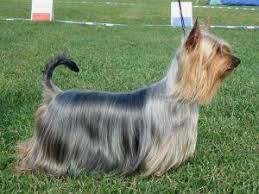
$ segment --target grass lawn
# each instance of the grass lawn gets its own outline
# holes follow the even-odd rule
[[[142,24],[169,24],[170,16],[169,0],[158,1],[152,0],[139,1],[121,0],[115,2],[123,2],[134,3],[134,5],[109,5],[100,0],[95,2],[82,4],[77,1],[61,0],[55,2],[55,18],[86,21],[125,23],[129,27],[99,27],[63,24],[57,23],[35,23],[19,21],[12,22],[0,21],[0,193],[250,193],[259,193],[259,44],[259,31],[231,30],[216,29],[212,32],[225,39],[231,44],[236,55],[240,57],[242,62],[239,68],[227,79],[210,105],[201,108],[200,113],[197,148],[195,157],[189,160],[175,170],[171,170],[161,178],[154,177],[142,178],[138,176],[126,177],[112,177],[101,174],[81,174],[75,177],[66,177],[58,178],[46,176],[42,173],[30,174],[20,174],[15,171],[16,160],[15,155],[15,144],[31,136],[33,132],[34,122],[34,113],[41,101],[41,71],[46,60],[54,54],[65,51],[80,64],[81,72],[77,75],[70,72],[66,69],[60,68],[55,75],[55,82],[64,89],[74,87],[114,91],[126,91],[138,88],[157,81],[164,75],[177,47],[180,42],[181,30],[168,27],[143,27]],[[196,8],[193,13],[203,21],[210,14],[213,24],[248,25],[259,25],[259,8],[253,12],[245,11],[209,10]],[[28,18],[30,14],[30,0],[0,0],[0,19],[6,17],[21,17]],[[201,0],[193,3],[203,5],[205,1]]]

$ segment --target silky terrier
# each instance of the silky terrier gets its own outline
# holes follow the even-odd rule
[[[197,20],[187,36],[183,38],[181,45],[165,77],[156,83],[132,92],[120,93],[101,92],[97,91],[75,89],[64,91],[60,90],[52,81],[52,75],[55,68],[62,64],[75,72],[79,71],[76,63],[64,55],[60,55],[47,64],[43,76],[43,94],[44,102],[38,109],[36,113],[36,128],[34,136],[18,146],[20,159],[19,168],[23,170],[41,170],[51,175],[59,176],[71,172],[77,173],[82,170],[91,171],[99,171],[123,174],[135,172],[145,175],[162,175],[170,169],[175,168],[188,158],[194,154],[197,140],[197,128],[199,112],[199,106],[209,102],[223,81],[240,63],[240,59],[232,55],[230,45],[212,35],[205,29],[200,27]]]

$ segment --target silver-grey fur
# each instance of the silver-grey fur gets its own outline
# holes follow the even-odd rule
[[[43,91],[44,103],[36,113],[36,132],[32,138],[19,146],[21,159],[20,168],[27,170],[34,170],[41,169],[52,175],[62,175],[70,171],[75,172],[82,170],[96,170],[126,174],[138,171],[145,175],[161,175],[171,168],[179,165],[194,153],[197,139],[198,105],[207,103],[215,93],[225,77],[238,66],[241,60],[231,54],[229,46],[223,41],[205,32],[201,32],[197,20],[189,34],[183,42],[175,59],[172,63],[167,74],[164,79],[150,86],[129,93],[114,93],[85,90],[73,90],[63,91],[53,84],[51,80],[54,69],[62,63],[73,71],[79,71],[77,64],[64,55],[59,56],[47,64],[43,78]]]
[[[74,71],[79,70],[74,62],[62,54],[46,65],[43,78],[44,92],[43,90],[44,103],[37,112],[36,117],[36,132],[33,138],[24,145],[27,146],[26,155],[22,160],[21,168],[34,170],[41,169],[52,175],[61,175],[71,171],[76,172],[83,169],[88,170],[102,170],[106,172],[112,172],[124,174],[130,173],[138,170],[145,175],[155,174],[159,176],[169,169],[177,166],[194,153],[196,143],[198,114],[198,108],[196,104],[190,104],[186,102],[177,101],[169,95],[177,72],[177,63],[173,63],[166,77],[159,82],[139,90],[127,93],[118,93],[100,92],[85,90],[74,90],[62,91],[52,83],[51,79],[53,70],[60,64],[64,64]]]

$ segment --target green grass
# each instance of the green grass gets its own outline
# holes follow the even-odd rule
[[[114,91],[126,91],[138,88],[157,81],[164,75],[177,47],[180,42],[181,30],[168,27],[142,27],[141,24],[169,24],[169,1],[119,1],[123,2],[135,2],[137,6],[124,6],[110,7],[98,1],[98,4],[74,5],[70,7],[56,2],[56,19],[64,19],[105,22],[128,23],[130,27],[95,27],[54,23],[8,22],[0,21],[0,139],[0,193],[250,193],[259,193],[259,187],[259,64],[259,31],[229,30],[212,30],[215,34],[227,40],[233,47],[234,51],[242,60],[241,66],[227,79],[210,105],[201,108],[199,126],[197,150],[194,158],[189,160],[175,170],[171,170],[161,178],[151,177],[144,179],[138,176],[128,177],[111,177],[99,174],[91,175],[83,173],[76,177],[65,177],[59,178],[49,177],[41,173],[31,174],[20,174],[15,171],[15,145],[33,134],[34,113],[41,101],[41,71],[46,60],[54,54],[64,51],[68,53],[80,64],[81,72],[77,75],[72,73],[63,68],[59,69],[54,76],[56,83],[64,89],[74,87]],[[238,12],[214,11],[209,12],[205,9],[197,9],[194,13],[204,20],[209,14],[215,24],[223,23],[236,25],[240,23],[249,25],[258,24],[259,13],[243,11]],[[29,17],[30,5],[28,0],[0,0],[0,17]]]
[[[156,24],[170,24],[170,0],[153,0],[139,1],[135,0],[113,1],[115,2],[130,3],[134,5],[125,5],[121,4],[117,5],[111,4],[106,4],[104,0],[91,1],[91,0],[86,1],[80,0],[56,0],[54,6],[55,19],[100,22],[120,23],[129,25]],[[199,17],[202,21],[210,15],[214,24],[221,25],[259,25],[258,15],[259,13],[259,7],[256,11],[240,10],[242,11],[223,9],[214,9],[194,8],[193,10],[195,17]],[[1,0],[0,13],[0,18],[7,17],[19,17],[30,18],[31,0]],[[194,4],[202,5],[206,5],[206,0],[194,1]],[[87,3],[79,3],[83,1]],[[107,2],[113,2],[112,0]]]

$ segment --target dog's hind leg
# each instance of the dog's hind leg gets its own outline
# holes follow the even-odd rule
[[[17,149],[19,162],[18,167],[17,169],[21,171],[32,171],[40,169],[45,171],[49,174],[54,175],[61,175],[66,173],[68,168],[68,167],[63,164],[59,164],[49,159],[44,155],[42,146],[40,146],[37,138],[35,134],[33,137],[19,144],[18,143]],[[39,107],[35,115],[35,124],[37,128],[40,124],[41,124],[43,116],[47,109],[47,105],[41,105],[43,106]]]

